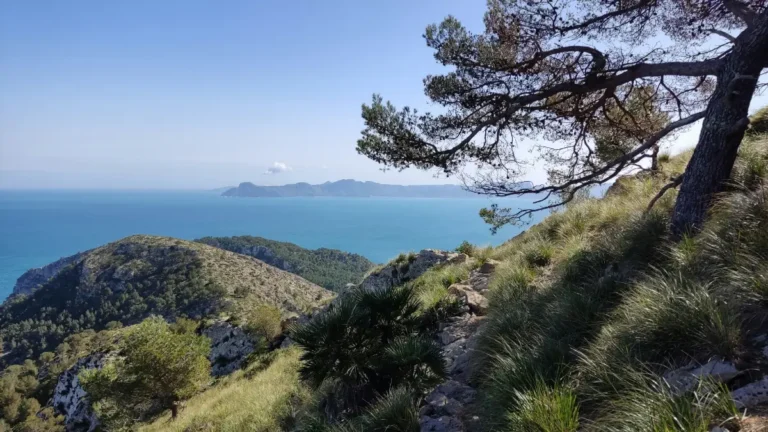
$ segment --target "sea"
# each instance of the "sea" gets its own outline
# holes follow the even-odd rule
[[[10,294],[17,278],[28,269],[42,266],[58,259],[135,234],[148,234],[168,236],[191,240],[206,236],[250,235],[294,243],[305,248],[333,248],[360,254],[377,263],[385,262],[399,253],[427,248],[453,249],[465,240],[477,245],[498,245],[520,232],[526,226],[506,226],[493,236],[477,212],[493,203],[487,198],[337,198],[333,197],[293,198],[227,198],[209,191],[86,191],[0,190],[0,302]],[[529,198],[507,198],[497,202],[507,207],[526,207],[532,205]],[[538,214],[530,222],[535,223],[546,215]]]

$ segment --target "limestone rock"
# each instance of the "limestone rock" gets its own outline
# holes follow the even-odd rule
[[[457,284],[452,284],[448,289],[448,293],[457,297],[462,297],[467,291],[471,291],[472,287],[471,286],[466,284],[456,283]]]
[[[100,369],[106,363],[108,356],[102,353],[96,353],[78,360],[72,367],[60,375],[49,404],[53,407],[55,411],[65,417],[65,426],[68,431],[84,431],[91,432],[95,430],[99,424],[98,419],[90,407],[90,401],[86,392],[79,383],[78,374],[84,370],[93,369]]]
[[[478,270],[474,270],[470,273],[469,284],[474,290],[483,293],[488,290],[488,286],[490,281],[491,275],[490,273],[483,273]]]
[[[226,375],[240,368],[241,364],[250,353],[254,351],[255,347],[250,339],[241,328],[232,326],[230,323],[223,322],[217,322],[204,330],[203,334],[211,339],[211,351],[209,357],[212,367],[211,371],[214,376]]]
[[[499,262],[495,260],[490,259],[483,263],[478,270],[481,273],[486,274],[490,274],[494,273]]]
[[[731,362],[714,359],[703,365],[698,367],[694,364],[673,370],[665,373],[663,377],[673,391],[677,394],[684,393],[693,389],[702,378],[711,378],[721,382],[727,382],[739,374],[739,372]]]
[[[488,300],[481,294],[475,291],[467,291],[465,294],[466,302],[469,307],[471,311],[478,315],[484,315],[487,313],[489,305]]]
[[[406,262],[391,262],[378,270],[371,273],[361,282],[361,287],[366,290],[382,290],[397,286],[417,278],[433,266],[442,264],[457,256],[458,254],[444,251],[429,249],[425,249],[414,255],[410,256]]]
[[[460,264],[464,263],[469,259],[468,255],[467,255],[463,253],[460,253],[450,258],[446,261],[450,264]]]
[[[768,375],[760,380],[746,385],[737,389],[732,392],[732,397],[738,409],[749,408],[768,402]]]
[[[457,418],[449,416],[444,416],[437,418],[423,416],[420,420],[420,432],[463,432],[464,430],[463,426]]]

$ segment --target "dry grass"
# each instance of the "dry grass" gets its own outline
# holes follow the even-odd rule
[[[262,432],[282,430],[286,421],[290,421],[298,404],[308,396],[308,392],[299,382],[300,351],[296,349],[288,349],[281,352],[268,368],[247,379],[247,372],[239,371],[225,378],[203,393],[189,400],[176,421],[171,421],[169,413],[138,430],[143,432],[168,431],[184,432],[207,431],[238,432],[243,431]]]

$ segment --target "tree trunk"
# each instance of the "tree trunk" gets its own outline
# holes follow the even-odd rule
[[[177,401],[173,401],[170,408],[171,412],[171,419],[174,420],[177,418],[179,410],[179,402]]]
[[[681,188],[676,202],[672,219],[672,234],[678,238],[687,232],[695,232],[700,229],[715,195],[723,190],[724,183],[729,179],[738,149],[748,124],[748,110],[761,70],[768,65],[768,8],[758,15],[751,26],[739,35],[730,54],[724,58],[723,64],[717,74],[717,85],[707,108],[697,146],[685,171]]]

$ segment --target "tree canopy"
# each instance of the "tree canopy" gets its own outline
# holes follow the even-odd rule
[[[109,362],[101,369],[90,369],[80,373],[80,380],[94,403],[94,407],[101,420],[114,425],[128,424],[158,410],[171,409],[174,418],[177,414],[178,403],[194,395],[206,385],[210,377],[210,364],[207,357],[210,351],[210,339],[188,331],[188,326],[170,326],[161,318],[152,316],[128,332],[121,344],[122,356]]]
[[[443,109],[436,113],[422,113],[408,107],[399,109],[376,94],[362,110],[365,127],[357,145],[358,152],[390,168],[438,169],[448,175],[462,175],[471,191],[500,197],[525,194],[544,194],[535,207],[519,210],[493,208],[484,215],[495,225],[518,221],[535,211],[556,207],[573,199],[579,190],[610,181],[628,170],[653,168],[660,142],[697,121],[705,119],[695,153],[682,179],[669,179],[674,186],[683,183],[673,219],[674,230],[679,232],[699,226],[714,194],[721,190],[735,159],[735,152],[748,125],[747,112],[762,70],[768,66],[768,9],[766,0],[679,1],[675,0],[489,0],[484,33],[473,34],[452,16],[426,29],[425,38],[437,61],[451,70],[447,73],[427,76],[424,81],[425,96]],[[519,156],[523,140],[532,141],[534,153],[548,165],[549,182],[529,187],[520,182],[528,161]]]

